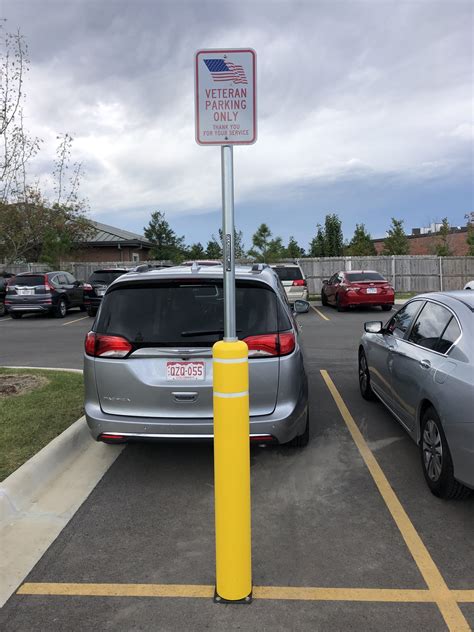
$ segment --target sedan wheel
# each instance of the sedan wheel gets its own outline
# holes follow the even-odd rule
[[[440,419],[434,408],[430,407],[424,413],[421,424],[421,436],[420,447],[422,467],[426,481],[432,493],[440,498],[449,499],[460,499],[469,496],[470,490],[454,478],[454,472],[452,460],[449,448]]]
[[[66,316],[67,310],[67,306],[65,300],[62,298],[60,298],[56,307],[54,314],[57,318],[63,318]]]
[[[359,353],[359,385],[361,394],[364,399],[370,401],[375,399],[375,395],[372,389],[370,381],[370,375],[369,371],[366,357],[365,353],[362,348]]]

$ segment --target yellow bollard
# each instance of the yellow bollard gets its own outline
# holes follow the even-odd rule
[[[243,341],[230,342],[220,341],[213,346],[214,463],[215,484],[216,568],[216,601],[250,601],[252,589],[251,568],[251,521],[250,498],[250,453],[249,438],[248,347]]]

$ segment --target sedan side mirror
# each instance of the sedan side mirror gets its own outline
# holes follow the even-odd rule
[[[297,313],[306,313],[309,311],[310,305],[308,301],[297,299],[294,303],[294,312]]]
[[[383,329],[383,323],[380,321],[370,321],[364,323],[364,331],[368,333],[372,333],[376,334],[378,333],[382,333]]]

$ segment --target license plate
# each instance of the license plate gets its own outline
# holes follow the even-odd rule
[[[167,364],[167,380],[205,380],[205,363],[200,361],[199,362],[185,361],[169,361]]]
[[[377,292],[377,288],[367,288],[367,294],[376,294]]]
[[[18,289],[17,292],[18,294],[23,296],[26,295],[34,295],[34,290],[32,289]]]

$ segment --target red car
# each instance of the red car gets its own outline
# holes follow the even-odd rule
[[[390,311],[394,303],[394,289],[382,275],[375,271],[340,271],[334,275],[328,280],[323,280],[323,287],[321,293],[322,305],[333,305],[337,307],[339,311],[343,311],[348,307],[364,305],[371,306],[379,306],[385,311]]]

